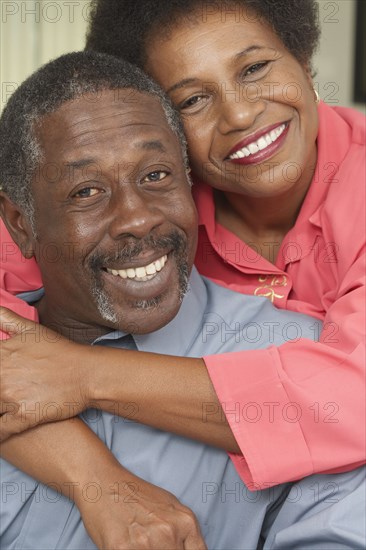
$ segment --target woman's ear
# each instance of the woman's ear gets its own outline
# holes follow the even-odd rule
[[[313,90],[314,96],[314,100],[317,105],[320,101],[320,97],[317,88],[318,87],[317,83],[314,83],[313,77],[314,75],[313,70],[310,64],[311,63],[306,63],[303,68],[308,82],[309,84],[310,89]]]
[[[308,81],[311,88],[314,88],[313,72],[313,68],[311,67],[310,63],[306,63],[303,67]]]
[[[14,241],[20,249],[24,257],[31,258],[35,255],[35,237],[29,218],[24,213],[22,208],[12,202],[4,192],[0,191],[0,214],[9,233]]]

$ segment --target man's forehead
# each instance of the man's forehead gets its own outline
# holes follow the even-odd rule
[[[173,132],[168,123],[163,109],[158,98],[147,94],[128,89],[120,89],[118,90],[104,90],[97,94],[86,94],[81,97],[63,104],[53,114],[45,116],[39,129],[39,138],[47,151],[52,144],[62,148],[79,145],[83,146],[102,142],[111,138],[115,135],[125,135],[141,142],[152,142],[161,140],[169,149],[169,144],[175,141]]]
[[[131,126],[137,124],[156,125],[169,129],[169,125],[164,111],[158,97],[129,88],[114,90],[103,90],[93,93],[89,92],[62,104],[52,113],[43,117],[41,123],[42,130],[49,131],[50,127],[55,127],[55,123],[66,126],[81,133],[84,127],[103,125],[113,125],[114,120],[120,126]]]

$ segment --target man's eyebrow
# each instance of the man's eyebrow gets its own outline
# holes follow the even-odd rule
[[[182,80],[173,85],[167,90],[166,91],[167,94],[176,90],[184,87],[187,85],[193,84],[200,81],[199,80],[199,79],[191,77]],[[235,59],[242,57],[257,50],[264,49],[264,46],[253,45],[239,52],[235,55]]]
[[[86,158],[88,159],[83,159],[76,161],[67,162],[66,161],[65,166],[68,167],[76,169],[80,169],[93,164],[97,164],[96,163],[95,159],[91,158]]]
[[[167,151],[166,149],[160,140],[153,140],[149,141],[145,141],[138,145],[140,147],[145,150],[155,150],[164,153]]]

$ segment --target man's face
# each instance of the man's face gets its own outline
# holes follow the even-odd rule
[[[37,134],[43,151],[43,159],[32,185],[35,207],[35,236],[32,242],[41,271],[46,294],[39,306],[41,321],[71,335],[76,340],[83,341],[116,327],[126,332],[143,333],[154,331],[168,323],[178,312],[193,262],[197,236],[197,219],[178,139],[170,129],[158,100],[148,95],[129,90],[102,91],[98,98],[86,97],[63,104],[56,112],[45,117]]]

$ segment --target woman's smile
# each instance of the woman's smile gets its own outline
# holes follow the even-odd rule
[[[228,156],[228,160],[240,164],[254,164],[268,159],[274,155],[282,145],[287,135],[289,126],[288,123],[274,124],[269,128],[255,132],[257,133],[239,142],[230,152]]]

